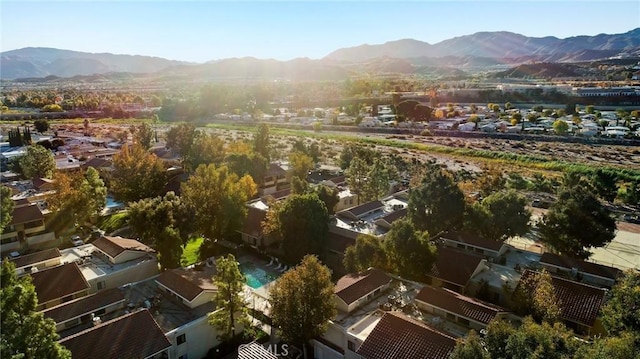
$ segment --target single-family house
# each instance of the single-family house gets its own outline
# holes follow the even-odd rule
[[[568,275],[575,280],[598,286],[607,287],[612,287],[617,279],[622,275],[622,271],[616,268],[595,263],[588,262],[581,260],[547,252],[542,254],[540,260],[540,264],[544,267],[551,273]]]
[[[340,278],[337,282],[334,288],[334,300],[338,310],[349,313],[356,309],[364,303],[368,302],[388,288],[392,280],[385,272],[375,268],[371,268],[360,273],[348,274]]]
[[[95,358],[112,359],[129,358],[152,359],[168,358],[171,344],[148,310],[143,309],[100,324],[86,330],[62,339],[60,344],[69,349],[74,358]]]
[[[173,296],[189,308],[194,308],[213,300],[216,290],[212,278],[214,274],[212,271],[192,271],[179,268],[163,272],[155,281],[165,292]]]
[[[88,295],[90,287],[81,272],[76,262],[65,264],[30,274],[32,279],[38,299],[38,305],[37,310],[47,309],[72,300],[78,298]]]
[[[483,258],[477,255],[453,249],[443,246],[439,246],[437,250],[437,257],[431,268],[427,272],[427,284],[442,287],[453,290],[459,293],[464,293],[465,288],[469,279],[482,269]]]
[[[280,165],[276,163],[271,163],[268,168],[266,173],[263,179],[260,184],[259,190],[259,194],[263,196],[267,194],[275,192],[284,187],[288,184],[288,180],[287,171]]]
[[[422,322],[410,318],[399,312],[386,312],[356,352],[361,359],[368,359],[408,358],[417,359],[421,358],[428,359],[448,359],[456,344],[456,339],[433,328]]]
[[[471,329],[478,331],[486,327],[492,320],[506,317],[508,312],[503,308],[483,302],[473,298],[465,296],[447,289],[425,286],[420,291],[414,299],[418,307],[432,314],[437,315],[450,321],[455,322]]]

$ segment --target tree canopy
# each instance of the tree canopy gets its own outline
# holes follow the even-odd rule
[[[541,240],[555,251],[569,256],[586,259],[590,254],[589,247],[603,247],[615,237],[616,223],[609,210],[601,205],[597,198],[592,195],[582,184],[571,188],[564,188],[558,196],[558,200],[549,209],[548,213],[544,216],[540,225]]]
[[[0,233],[2,233],[6,225],[11,222],[14,203],[11,198],[12,192],[10,188],[4,185],[0,185]]]
[[[303,347],[312,339],[321,335],[327,330],[330,320],[334,318],[336,311],[333,296],[334,287],[329,269],[320,262],[316,256],[306,255],[300,264],[280,277],[270,289],[271,317],[276,328],[280,331],[282,339],[289,343]]]
[[[56,163],[52,152],[42,146],[36,145],[31,145],[26,148],[26,153],[13,161],[17,161],[19,173],[26,179],[41,178],[52,178],[56,168]]]
[[[486,238],[498,241],[503,241],[508,238],[518,235],[525,235],[529,230],[529,222],[531,214],[526,208],[526,199],[518,194],[513,190],[493,193],[481,201],[468,208],[468,212],[465,216],[465,229],[470,232],[478,234]]]
[[[239,177],[225,166],[217,167],[213,164],[199,166],[194,173],[182,186],[182,197],[184,201],[195,213],[194,220],[196,228],[210,239],[224,239],[234,235],[242,225],[247,211],[245,204],[247,200],[257,193],[257,187],[252,178],[247,175]]]
[[[219,137],[215,135],[200,132],[196,132],[192,142],[187,153],[183,155],[185,165],[189,171],[193,171],[201,165],[214,164],[218,166],[222,163],[226,155],[225,146],[225,142]]]
[[[269,208],[273,213],[267,216],[267,227],[282,238],[282,244],[286,258],[290,263],[298,263],[306,254],[314,254],[322,256],[326,248],[328,229],[329,216],[325,205],[318,197],[316,193],[305,193],[290,196],[284,201],[282,205]]]
[[[161,195],[167,182],[167,177],[163,162],[154,154],[149,153],[140,145],[135,144],[132,146],[125,145],[120,152],[113,156],[113,165],[114,169],[109,176],[110,189],[113,194],[114,198],[122,202],[133,202],[145,198],[155,197]]]
[[[385,271],[390,270],[389,265],[389,260],[386,249],[380,237],[366,234],[360,234],[356,239],[355,245],[347,247],[343,261],[343,265],[346,271],[350,273],[360,272],[371,267],[377,268]]]
[[[216,260],[216,273],[212,279],[217,290],[214,299],[216,306],[216,310],[209,314],[209,323],[218,329],[220,333],[219,338],[222,341],[230,340],[234,335],[238,324],[248,325],[249,321],[247,308],[243,293],[245,281],[244,277],[240,270],[235,257],[231,253],[225,257],[221,257]]]
[[[42,358],[51,359],[71,358],[71,352],[59,344],[54,321],[49,318],[45,319],[42,313],[36,311],[38,301],[34,286],[31,282],[31,276],[16,277],[15,264],[8,260],[4,260],[1,267],[0,294],[0,325],[2,329],[0,333],[0,357],[5,358],[13,358],[38,359]]]
[[[463,222],[465,204],[464,199],[464,195],[451,176],[439,170],[427,172],[420,186],[410,192],[408,207],[408,216],[418,230],[425,230],[434,235],[448,229],[455,229],[460,228]]]
[[[169,192],[163,197],[149,198],[130,203],[129,208],[129,224],[134,232],[142,242],[154,246],[158,252],[162,268],[176,268],[180,266],[180,260],[182,252],[182,246],[186,244],[193,230],[193,211],[188,208],[179,196],[176,196],[174,192]]]
[[[630,269],[625,272],[623,277],[621,277],[611,290],[609,299],[602,309],[602,321],[609,334],[613,335],[617,335],[625,331],[630,332],[634,332],[640,335],[640,272]]]
[[[154,139],[154,134],[150,125],[145,122],[135,128],[133,135],[133,139],[134,143],[138,144],[144,148],[145,150],[149,150],[151,148],[153,139]]]
[[[384,242],[390,266],[394,272],[406,278],[413,280],[424,280],[426,273],[436,259],[436,246],[429,241],[429,234],[425,231],[420,231],[416,229],[411,221],[405,218],[394,222],[385,237]]]
[[[65,226],[71,224],[77,224],[81,225],[91,217],[100,213],[106,204],[107,189],[99,175],[97,170],[90,166],[84,174],[80,172],[75,172],[67,173],[59,171],[55,173],[53,186],[56,192],[49,199],[49,208],[57,212],[55,216],[57,222],[62,222]]]

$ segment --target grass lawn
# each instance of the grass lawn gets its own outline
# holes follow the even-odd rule
[[[128,212],[124,211],[123,212],[119,212],[108,216],[102,217],[98,224],[98,227],[103,230],[107,233],[110,233],[125,226],[127,222],[128,218]]]
[[[198,262],[198,252],[201,245],[204,239],[203,237],[197,237],[199,238],[190,239],[183,251],[181,259],[181,263],[184,267]]]

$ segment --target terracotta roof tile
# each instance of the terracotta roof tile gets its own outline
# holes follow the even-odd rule
[[[338,280],[334,288],[334,293],[348,305],[356,301],[369,293],[382,286],[389,283],[392,279],[384,272],[377,269],[370,269],[361,273],[355,274],[349,274],[342,277]]]
[[[61,254],[58,248],[52,248],[25,255],[15,258],[9,258],[15,264],[16,268],[20,268],[35,264],[46,261],[52,259],[61,257]]]
[[[63,339],[59,342],[71,351],[73,358],[96,358],[109,359],[132,358],[146,358],[169,348],[171,344],[149,312],[145,309],[117,318]]]
[[[462,286],[464,287],[478,266],[482,259],[481,257],[440,246],[438,249],[437,258],[430,271],[429,275],[436,278]]]
[[[452,231],[443,233],[440,237],[446,239],[463,243],[474,246],[491,250],[495,251],[499,251],[503,244],[503,242],[487,239],[470,233],[462,232],[457,232]]]
[[[606,290],[561,278],[551,276],[554,289],[554,293],[560,304],[561,311],[560,315],[561,319],[589,326],[592,326],[604,302]],[[528,278],[536,274],[535,271],[525,270],[519,283],[523,283]]]
[[[50,268],[45,270],[30,274],[35,288],[39,303],[45,303],[57,299],[65,297],[84,290],[88,290],[90,287],[81,272],[76,262]]]
[[[502,308],[481,302],[473,298],[467,297],[449,290],[440,288],[436,288],[429,286],[425,286],[417,295],[415,300],[423,302],[481,323],[487,324],[500,312],[506,311]]]
[[[138,241],[133,239],[128,239],[120,237],[116,237],[102,236],[91,243],[96,247],[113,258],[117,257],[120,254],[126,250],[140,251],[149,252],[153,252],[153,249]]]
[[[357,351],[359,355],[366,359],[447,359],[456,345],[456,339],[424,324],[398,313],[390,312],[385,314]]]
[[[617,278],[622,274],[622,271],[616,268],[602,265],[581,260],[558,255],[552,253],[546,252],[541,256],[540,263],[553,265],[570,270],[573,268],[577,268],[581,272],[615,280]]]
[[[212,278],[213,274],[208,272],[189,271],[180,268],[164,271],[155,281],[188,300],[191,301],[204,291],[214,291],[216,288],[213,283]]]
[[[44,316],[52,319],[57,323],[61,323],[68,320],[96,311],[101,308],[114,304],[121,301],[125,301],[124,295],[120,289],[113,288],[88,296],[79,298],[74,300],[43,311]]]

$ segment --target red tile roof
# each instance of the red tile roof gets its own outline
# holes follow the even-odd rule
[[[543,264],[548,264],[570,270],[573,268],[577,268],[581,272],[597,276],[616,280],[615,279],[622,275],[622,271],[616,268],[602,265],[581,260],[558,255],[552,253],[546,252],[541,256],[540,263]]]
[[[44,219],[44,216],[38,206],[34,204],[20,207],[14,207],[11,220],[10,225],[14,225],[26,223]]]
[[[103,291],[92,295],[80,298],[43,311],[44,316],[52,319],[57,323],[61,323],[74,318],[100,310],[99,309],[125,300],[124,295],[120,289],[115,288]]]
[[[80,292],[84,290],[88,290],[90,287],[81,272],[77,264],[73,262],[30,274],[35,288],[38,299],[38,303],[42,304]]]
[[[382,286],[389,283],[392,279],[384,272],[377,269],[370,269],[363,272],[355,274],[349,274],[342,277],[338,280],[334,288],[334,293],[348,305],[353,303],[359,299],[365,296],[369,293]]]
[[[52,259],[61,257],[61,254],[57,247],[36,252],[31,254],[25,255],[15,258],[9,258],[15,264],[16,268],[20,268],[39,263]]]
[[[73,358],[94,358],[109,359],[132,358],[147,358],[171,347],[171,344],[147,309],[139,311],[122,316],[89,329],[63,339],[59,342],[71,351]]]
[[[470,233],[449,231],[444,233],[440,235],[440,238],[446,239],[463,243],[473,246],[482,248],[494,251],[499,251],[503,244],[504,243],[500,241],[496,241],[484,238]]]
[[[456,345],[456,340],[452,337],[436,330],[421,322],[416,321],[396,312],[387,312],[382,318],[357,351],[359,355],[366,359],[447,359]]]
[[[128,239],[120,237],[116,237],[102,236],[91,243],[99,249],[113,258],[117,257],[120,254],[126,250],[140,251],[147,252],[153,252],[153,249],[138,241],[133,239]]]
[[[415,300],[420,301],[447,311],[454,313],[458,315],[487,325],[500,312],[504,312],[504,309],[496,306],[481,302],[473,298],[467,297],[449,290],[440,288],[436,288],[429,286],[425,286],[417,295]]]
[[[428,275],[464,287],[478,266],[482,259],[481,257],[441,246],[439,246],[437,250],[437,258]]]
[[[204,291],[212,291],[216,289],[212,281],[213,274],[207,272],[189,271],[180,268],[164,271],[155,281],[168,288],[172,291],[189,301],[191,301]]]
[[[606,291],[603,289],[564,279],[552,276],[552,284],[554,288],[554,293],[559,303],[561,310],[561,319],[589,326],[593,326],[594,322],[597,317],[601,307],[603,305]],[[528,278],[537,273],[526,269],[519,283],[523,283]]]

